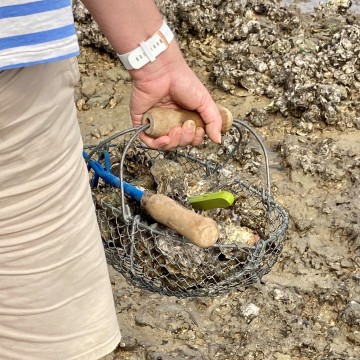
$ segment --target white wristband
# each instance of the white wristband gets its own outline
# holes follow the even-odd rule
[[[148,63],[155,61],[158,55],[166,50],[173,39],[174,35],[171,30],[168,26],[164,20],[161,28],[151,37],[148,40],[140,42],[140,46],[133,50],[125,54],[117,54],[124,66],[127,70],[138,69],[142,67]]]

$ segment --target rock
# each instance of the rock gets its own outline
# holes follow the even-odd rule
[[[108,136],[114,129],[114,125],[110,123],[110,124],[103,125],[99,127],[99,131],[101,136]]]
[[[341,330],[337,327],[332,327],[328,329],[328,334],[332,337],[337,337],[339,335],[340,331]]]
[[[354,267],[354,264],[348,259],[342,259],[340,263],[340,266],[343,268],[350,268]]]
[[[89,98],[95,94],[97,85],[99,81],[99,80],[97,77],[93,76],[87,77],[83,76],[82,78],[82,82],[81,91],[82,95],[88,98]]]
[[[357,284],[358,285],[360,285],[360,272],[356,272],[354,273],[353,273],[352,277]]]
[[[138,347],[138,343],[136,338],[130,334],[124,334],[122,331],[122,336],[121,341],[119,345],[120,350],[123,351],[130,351],[134,350]]]
[[[82,98],[80,99],[76,102],[77,109],[80,111],[84,109],[84,106],[86,102],[85,99]]]
[[[253,108],[246,116],[245,120],[246,120],[256,127],[261,127],[269,123],[270,121],[269,116],[266,110]]]
[[[348,340],[353,343],[357,346],[360,346],[360,332],[358,331],[354,331],[356,332],[350,333],[348,334],[347,337]]]
[[[186,346],[170,351],[149,350],[146,354],[146,360],[172,360],[176,359],[187,360],[204,360],[204,356],[201,352],[201,351],[196,348],[192,346],[190,346],[184,347]]]
[[[90,130],[90,134],[94,137],[98,139],[98,138],[102,137],[101,136],[100,132],[98,128],[97,128]]]
[[[114,82],[110,81],[111,80],[107,80],[104,82],[99,82],[96,91],[96,96],[112,96],[114,93]]]
[[[186,309],[176,305],[166,304],[162,305],[158,305],[150,308],[147,306],[142,308],[136,313],[135,317],[135,321],[138,326],[146,326],[155,329],[163,329],[172,333],[177,334],[185,332],[190,330],[194,330],[197,326],[195,322],[194,318],[190,312],[186,311]]]
[[[260,308],[254,304],[252,303],[248,303],[250,304],[245,304],[240,307],[240,314],[248,321],[250,321],[259,316],[260,310]]]
[[[289,355],[284,354],[277,352],[274,354],[275,360],[291,360],[291,356]]]
[[[119,66],[114,67],[106,71],[106,76],[111,80],[115,82],[119,80],[128,81],[132,80],[131,79],[129,72],[125,69],[119,65]]]
[[[110,95],[103,95],[99,96],[96,96],[89,99],[86,103],[90,108],[97,107],[105,108],[109,103],[110,99]]]
[[[114,98],[111,98],[109,102],[108,107],[111,109],[115,108],[118,103],[117,102]]]
[[[360,328],[360,303],[359,303],[355,301],[350,301],[345,307],[341,313],[340,314],[340,319],[350,326],[355,326]]]
[[[354,125],[356,128],[356,129],[360,130],[360,117],[357,117],[353,119]]]
[[[289,298],[289,296],[283,291],[279,289],[274,289],[273,293],[274,295],[274,299],[278,301],[282,301],[283,302],[288,300]]]

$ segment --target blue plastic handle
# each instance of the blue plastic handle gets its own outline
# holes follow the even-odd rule
[[[111,173],[110,168],[110,160],[108,156],[108,152],[104,152],[105,163],[106,169],[104,169],[100,162],[93,160],[88,160],[88,166],[95,172],[95,176],[99,177],[112,186],[120,189],[121,183],[120,178]],[[124,181],[122,185],[125,193],[135,200],[140,202],[145,192]],[[83,155],[84,159],[89,159],[87,154],[84,150]]]

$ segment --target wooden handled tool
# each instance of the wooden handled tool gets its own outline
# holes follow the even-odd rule
[[[170,198],[162,194],[157,194],[145,193],[141,200],[141,204],[153,219],[166,226],[176,231],[185,237],[192,243],[202,248],[207,248],[215,244],[219,236],[219,229],[217,224],[212,218],[205,217],[190,210],[181,205]]]
[[[198,113],[195,111],[191,111],[183,109],[173,109],[156,107],[150,109],[143,115],[142,122],[143,125],[150,124],[150,127],[144,132],[148,135],[155,138],[165,135],[167,135],[172,128],[178,126],[182,126],[185,121],[189,120],[193,120],[197,127],[201,127],[205,129],[205,124]],[[218,105],[222,119],[222,127],[221,132],[224,133],[230,129],[232,125],[233,119],[231,112],[226,108]]]

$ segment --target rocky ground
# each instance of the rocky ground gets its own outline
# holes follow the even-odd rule
[[[360,109],[359,97],[360,79],[359,49],[360,43],[359,16],[348,9],[349,2],[332,2],[305,15],[293,8],[280,8],[273,2],[251,2],[245,7],[237,1],[164,1],[157,1],[169,22],[178,32],[178,38],[188,62],[208,88],[217,102],[229,108],[235,116],[247,120],[263,138],[270,154],[272,187],[275,198],[288,211],[290,219],[287,241],[278,261],[261,283],[214,297],[176,299],[148,292],[133,286],[109,266],[119,321],[124,337],[119,348],[104,359],[160,360],[181,359],[230,360],[234,359],[299,360],[354,360],[360,358]],[[75,96],[85,144],[97,143],[115,132],[131,126],[128,111],[128,103],[131,86],[129,75],[105,49],[109,49],[93,25],[89,28],[90,19],[77,7],[78,29],[83,46],[79,61],[81,80]]]

